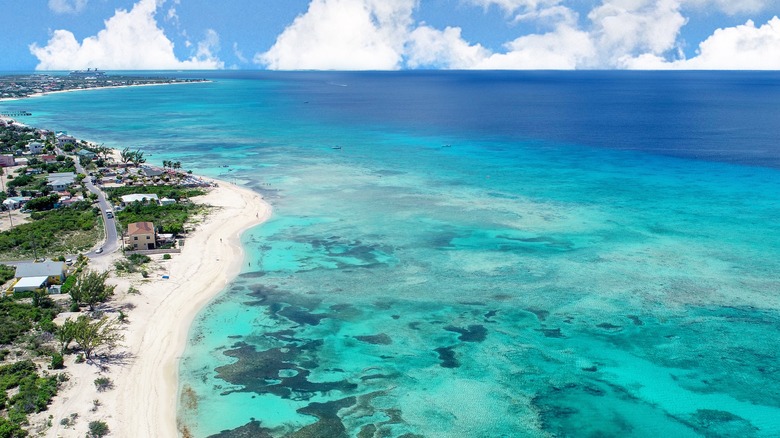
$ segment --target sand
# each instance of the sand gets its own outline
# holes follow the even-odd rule
[[[125,339],[121,348],[112,351],[112,358],[102,364],[74,363],[74,355],[66,356],[66,370],[70,377],[48,410],[36,419],[39,426],[32,429],[48,437],[85,437],[90,421],[104,421],[111,429],[111,437],[177,437],[178,369],[179,359],[185,347],[189,329],[197,313],[239,273],[243,262],[243,251],[239,240],[243,231],[268,219],[272,209],[256,192],[217,180],[218,187],[196,201],[216,207],[186,240],[181,254],[173,254],[171,260],[163,260],[161,255],[155,256],[148,280],[143,280],[139,273],[112,278],[111,282],[117,285],[115,298],[107,307],[117,310],[123,306],[129,322],[124,325]],[[89,268],[97,270],[110,269],[121,254],[92,262]],[[93,382],[104,375],[113,381],[115,388],[99,393]],[[68,425],[60,422],[74,414],[78,415],[74,424]],[[141,294],[126,294],[130,286],[137,288]],[[69,315],[60,315],[59,323]],[[93,409],[96,398],[100,405]],[[44,425],[49,419],[51,426]]]

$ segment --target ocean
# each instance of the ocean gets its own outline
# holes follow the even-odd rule
[[[180,73],[213,80],[209,83],[90,91],[0,103],[0,110],[27,110],[34,114],[21,121],[116,147],[143,148],[151,164],[173,159],[194,172],[238,183],[260,192],[274,206],[274,218],[242,236],[247,255],[242,274],[197,317],[180,368],[180,421],[197,437],[483,437],[618,436],[647,437],[780,436],[780,94],[780,72],[234,72]]]

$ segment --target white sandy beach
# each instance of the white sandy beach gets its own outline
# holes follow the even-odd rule
[[[66,370],[71,377],[39,421],[50,418],[51,427],[38,429],[46,437],[84,437],[90,421],[100,420],[108,424],[113,437],[179,437],[177,427],[178,361],[186,345],[189,328],[196,314],[239,273],[244,259],[239,237],[243,231],[268,219],[272,208],[255,192],[218,180],[218,187],[196,201],[216,207],[186,240],[181,254],[174,254],[171,260],[162,260],[162,256],[153,256],[153,267],[147,280],[136,274],[115,278],[111,281],[118,286],[112,304],[118,308],[130,303],[136,307],[125,310],[129,321],[125,326],[125,339],[122,347],[112,353],[121,356],[107,363],[103,373],[96,364],[75,364],[73,355],[66,357]],[[98,393],[93,381],[102,375],[114,381],[114,389]],[[90,263],[90,268],[99,271],[112,268],[119,255]],[[74,425],[63,425],[60,420],[78,414]],[[141,294],[126,294],[130,286],[137,288]],[[100,406],[93,411],[95,399],[100,400]]]

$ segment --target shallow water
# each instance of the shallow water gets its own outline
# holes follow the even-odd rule
[[[276,210],[271,221],[243,235],[247,256],[243,274],[197,318],[181,366],[181,420],[198,437],[233,429],[222,436],[424,436],[775,436],[780,434],[780,386],[777,375],[780,273],[780,189],[777,115],[770,111],[780,94],[773,75],[695,74],[530,73],[324,74],[219,73],[217,83],[74,93],[0,105],[31,110],[32,123],[118,146],[141,146],[154,162],[174,158],[195,171],[241,183],[264,194]]]

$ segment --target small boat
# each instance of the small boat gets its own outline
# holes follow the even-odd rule
[[[336,145],[338,146],[332,146],[331,149],[337,150],[341,150],[342,148],[343,147]]]
[[[451,146],[451,144],[446,144],[441,147],[443,148],[450,148]]]

